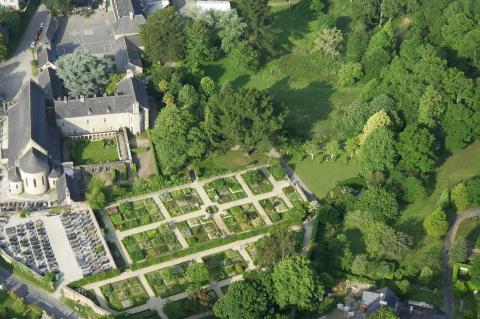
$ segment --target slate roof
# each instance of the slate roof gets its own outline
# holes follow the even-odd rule
[[[53,166],[48,177],[51,178],[59,178],[62,174],[62,168],[59,166]]]
[[[22,180],[18,171],[18,168],[16,167],[10,167],[8,170],[8,180],[12,182],[21,182]]]
[[[386,288],[376,290],[376,292],[364,291],[362,295],[362,303],[366,308],[366,312],[367,316],[374,313],[382,307],[387,307],[395,310],[395,307],[400,300],[390,289]]]
[[[147,90],[144,84],[138,79],[134,77],[126,77],[120,81],[117,87],[117,91],[122,94],[129,94],[134,95],[135,99],[139,104],[145,108],[148,108],[148,95]]]
[[[47,106],[48,105],[52,107],[56,98],[65,96],[65,91],[63,87],[63,82],[58,76],[55,70],[51,68],[46,68],[40,72],[38,79],[41,87],[43,88],[47,102]]]
[[[49,49],[42,46],[40,46],[37,51],[37,59],[39,68],[42,68],[49,62],[53,64],[56,60],[56,56],[54,51]]]
[[[145,16],[141,15],[134,15],[132,20],[130,17],[126,16],[120,17],[118,20],[114,22],[113,26],[114,30],[114,34],[118,36],[125,35],[139,34],[140,26],[146,22]]]
[[[131,11],[134,15],[144,14],[143,6],[140,0],[115,0],[114,3],[114,7],[115,15],[119,18],[125,16],[129,16]]]
[[[49,161],[47,156],[36,149],[32,147],[20,160],[19,166],[21,171],[26,173],[33,174],[48,171],[49,169]]]
[[[58,27],[59,23],[57,18],[52,16],[49,12],[45,23],[45,26],[41,35],[40,41],[45,44],[52,44],[55,39],[56,32]]]
[[[127,37],[122,37],[114,41],[115,55],[115,62],[117,70],[122,73],[125,73],[128,69],[138,67],[143,68],[141,57],[140,49]]]
[[[74,177],[69,175],[64,172],[58,179],[56,183],[57,200],[60,204],[64,204],[67,199],[67,193],[72,201],[76,202],[81,200],[80,192],[79,191],[78,186],[75,181]]]

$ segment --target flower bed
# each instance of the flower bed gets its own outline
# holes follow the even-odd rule
[[[204,257],[203,258],[205,264],[214,280],[218,281],[241,274],[245,271],[245,261],[241,256],[238,251],[230,249],[226,251],[216,254]]]
[[[110,219],[115,227],[121,231],[144,225],[163,220],[164,218],[154,200],[150,198],[141,201],[124,203],[114,207],[108,208],[107,211]]]
[[[272,222],[277,222],[281,220],[284,216],[284,214],[283,213],[287,211],[288,207],[282,198],[278,197],[274,197],[262,200],[259,202],[269,217]]]
[[[265,222],[260,216],[253,204],[244,204],[246,205],[236,206],[229,209],[221,216],[223,220],[231,232],[236,233],[251,230],[251,229],[265,225]]]
[[[260,170],[253,170],[245,173],[241,175],[243,179],[250,189],[254,195],[256,195],[270,192],[273,190],[273,186],[270,182],[265,174]]]
[[[110,308],[119,311],[145,304],[149,298],[144,288],[137,277],[135,277],[102,286],[100,289],[106,300]]]
[[[185,214],[199,210],[201,205],[203,205],[203,203],[195,189],[191,188],[187,188],[170,192],[160,193],[159,197],[167,209],[171,216],[176,216]]]
[[[170,225],[164,224],[155,229],[135,234],[131,236],[125,237],[122,241],[133,261],[137,261],[163,255],[178,249],[182,248]]]
[[[148,273],[145,275],[148,282],[152,289],[155,293],[155,295],[164,298],[183,292],[187,286],[187,282],[185,277],[185,273],[187,269],[191,262],[185,262],[180,264]]]
[[[239,182],[237,181],[235,177],[228,177],[215,180],[204,185],[204,188],[207,194],[212,201],[220,203],[224,203],[245,198],[247,197]]]
[[[221,234],[216,224],[212,218],[197,217],[188,220],[180,222],[176,224],[177,227],[181,232],[187,242],[190,246],[207,241],[221,237]]]

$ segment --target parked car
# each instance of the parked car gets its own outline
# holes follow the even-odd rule
[[[43,22],[40,24],[40,28],[42,31],[45,25]]]

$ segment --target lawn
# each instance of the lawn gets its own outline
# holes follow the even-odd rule
[[[164,224],[155,229],[135,234],[124,238],[122,241],[132,260],[137,261],[154,257],[161,256],[175,250],[182,248],[172,229],[172,225]]]
[[[456,238],[463,237],[467,239],[475,248],[480,248],[480,241],[476,241],[480,238],[480,217],[474,217],[476,218],[471,218],[463,221],[459,226],[456,236]]]
[[[246,205],[237,206],[230,208],[221,216],[223,220],[229,229],[233,233],[238,233],[244,231],[246,231],[265,225],[265,222],[259,214],[253,204],[244,204]]]
[[[151,197],[147,199],[135,202],[129,202],[123,203],[117,206],[108,208],[107,211],[110,219],[115,227],[121,231],[148,224],[163,220],[164,218],[155,202]]]
[[[74,165],[85,165],[106,162],[119,160],[118,159],[117,147],[115,139],[106,139],[95,141],[90,141],[83,139],[79,139],[77,140],[72,140],[68,141],[68,147],[72,161],[73,161]]]
[[[245,261],[241,256],[238,251],[232,249],[216,254],[204,257],[203,258],[205,264],[209,270],[211,275],[215,281],[220,281],[225,279],[231,277],[242,274],[245,268]]]
[[[201,205],[203,205],[203,203],[195,189],[191,188],[184,188],[184,189],[168,192],[164,192],[159,195],[160,200],[162,201],[171,216],[175,217],[176,216],[185,214],[199,210]]]
[[[145,304],[149,298],[144,288],[137,277],[135,277],[105,285],[100,287],[100,289],[110,307],[115,310],[120,311],[137,306]]]
[[[273,186],[268,179],[268,177],[260,170],[251,170],[241,175],[242,178],[248,186],[254,195],[257,195],[270,192],[273,190]]]
[[[180,222],[176,224],[177,227],[181,232],[187,242],[190,246],[210,240],[215,239],[221,237],[221,234],[216,224],[212,218],[197,217],[188,220]]]
[[[211,310],[210,308],[202,305],[198,302],[194,300],[186,298],[187,299],[182,299],[177,301],[167,302],[163,309],[165,313],[169,319],[181,319],[189,317],[197,314],[201,314]],[[209,291],[212,297],[216,299],[217,297],[213,291]]]
[[[280,221],[283,217],[283,213],[287,211],[288,207],[282,198],[278,197],[274,197],[266,199],[259,201],[260,204],[267,214],[272,222],[276,222]]]
[[[0,318],[4,318],[29,319],[40,319],[42,316],[42,310],[38,307],[34,305],[30,305],[25,303],[19,299],[16,295],[4,292],[0,292]]]
[[[217,179],[204,185],[203,187],[209,197],[212,201],[220,203],[224,203],[233,201],[245,198],[247,196],[245,192],[236,178],[232,176],[232,177],[223,178]]]
[[[187,286],[187,282],[185,277],[185,273],[187,269],[191,262],[184,262],[171,267],[166,268],[151,272],[145,275],[148,282],[157,296],[164,298],[183,292]]]

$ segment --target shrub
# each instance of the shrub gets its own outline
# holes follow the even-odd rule
[[[468,192],[466,187],[464,183],[458,183],[451,191],[451,195],[450,197],[452,202],[455,206],[457,212],[462,211],[468,208],[469,204],[468,197]]]
[[[253,73],[259,68],[260,62],[260,54],[245,41],[241,41],[236,45],[230,53],[229,56],[237,67],[244,71]]]
[[[431,236],[443,236],[448,230],[448,223],[447,219],[446,214],[442,208],[438,208],[425,218],[423,222],[423,226],[427,234]]]
[[[357,62],[358,63],[346,63],[342,65],[338,73],[338,80],[340,85],[343,86],[348,86],[352,85],[362,77],[363,73],[361,64]]]
[[[468,198],[469,202],[470,202],[476,205],[480,205],[480,177],[474,177],[467,181],[466,185]]]

